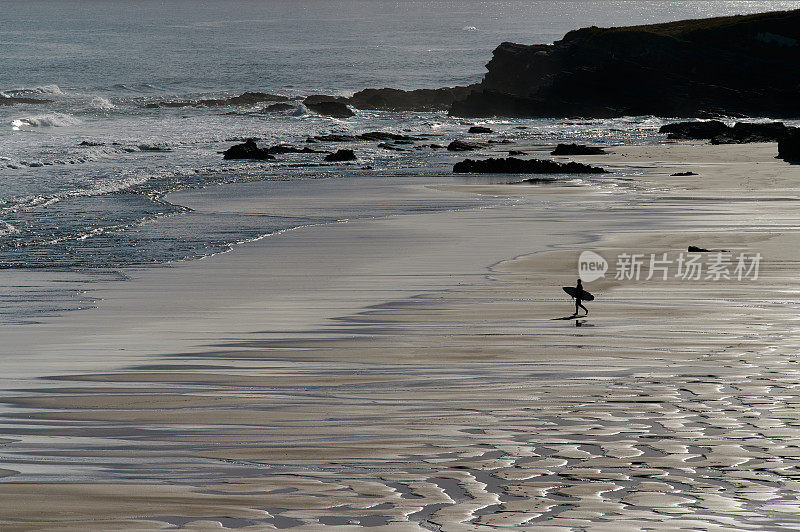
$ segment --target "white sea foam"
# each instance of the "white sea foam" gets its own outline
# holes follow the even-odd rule
[[[90,107],[95,109],[106,110],[114,109],[116,106],[109,100],[105,98],[101,97],[94,97],[90,103]]]
[[[0,92],[0,96],[5,98],[14,97],[21,97],[31,95],[41,95],[45,94],[56,95],[63,95],[64,93],[58,85],[52,84],[51,85],[47,85],[28,88],[22,88],[12,89]]]
[[[0,236],[4,236],[12,234],[16,234],[20,232],[16,227],[6,221],[0,220]]]
[[[43,127],[64,127],[78,124],[82,121],[71,115],[63,113],[49,113],[47,114],[37,115],[16,119],[11,122],[12,128],[15,130]]]

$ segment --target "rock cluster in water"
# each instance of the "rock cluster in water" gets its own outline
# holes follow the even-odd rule
[[[274,156],[271,155],[268,149],[260,148],[257,145],[255,139],[249,138],[244,143],[235,145],[229,148],[223,152],[223,159],[245,159],[268,160],[274,159]]]
[[[710,121],[688,122],[678,122],[662,126],[659,132],[668,134],[668,138],[675,139],[710,140],[712,144],[738,144],[758,142],[777,142],[791,132],[798,130],[798,128],[787,126],[782,122],[755,123],[737,122],[731,127],[719,121],[711,120]]]
[[[534,159],[526,160],[510,157],[508,158],[491,158],[483,160],[475,160],[469,159],[456,163],[453,168],[453,173],[513,173],[572,174],[597,174],[607,172],[601,168],[576,162],[560,163],[555,161],[540,159]]]

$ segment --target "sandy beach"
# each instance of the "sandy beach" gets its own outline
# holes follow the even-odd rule
[[[391,191],[408,202],[434,197],[465,200],[464,208],[302,228],[238,246],[232,252],[166,268],[137,271],[124,281],[108,281],[95,290],[96,308],[4,331],[3,341],[20,355],[10,362],[0,420],[0,529],[9,530],[295,529],[488,530],[500,527],[537,530],[793,530],[800,526],[797,338],[800,267],[797,199],[800,167],[775,159],[775,143],[730,145],[678,142],[643,146],[611,146],[608,155],[569,158],[612,169],[593,186],[520,185],[465,179],[433,184],[399,183],[362,191],[357,180],[334,182],[342,201],[375,201]],[[728,253],[762,254],[758,279],[642,279],[614,279],[612,273],[585,286],[597,296],[586,319],[567,319],[574,307],[560,287],[575,283],[579,253],[592,249],[613,266],[620,253],[676,257],[692,245]],[[254,203],[224,204],[204,190],[182,192],[181,203],[195,208],[254,210]],[[252,188],[235,196],[257,198],[258,182],[225,186]],[[698,176],[670,176],[688,170]]]

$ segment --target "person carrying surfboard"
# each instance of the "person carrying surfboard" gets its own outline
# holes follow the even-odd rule
[[[582,305],[582,298],[584,291],[582,285],[581,279],[577,279],[577,284],[575,288],[575,315],[577,316],[579,312],[578,308],[582,308],[585,312],[588,316],[588,309]]]

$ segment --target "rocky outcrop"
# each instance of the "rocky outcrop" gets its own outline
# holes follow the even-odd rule
[[[524,160],[510,157],[508,158],[491,158],[483,160],[475,160],[467,159],[454,165],[453,172],[458,173],[519,173],[568,174],[582,174],[587,173],[592,174],[605,173],[605,169],[575,162],[561,163],[549,160],[536,159]]]
[[[782,137],[778,142],[778,158],[794,162],[800,162],[800,129],[795,128]]]
[[[710,139],[712,144],[739,144],[757,142],[777,142],[791,130],[796,128],[791,128],[786,126],[781,122],[773,122],[771,123],[737,123],[727,131]]]
[[[330,154],[325,157],[325,161],[333,162],[352,161],[357,160],[353,150],[345,149],[340,149],[335,152]]]
[[[241,95],[227,98],[190,100],[182,101],[167,101],[150,103],[143,106],[145,108],[174,108],[198,106],[234,106],[253,105],[265,102],[281,102],[288,101],[289,97],[259,92],[246,92]]]
[[[712,120],[713,121],[689,122],[679,122],[662,126],[658,132],[668,133],[668,138],[677,139],[710,140],[712,144],[739,144],[757,142],[777,142],[790,132],[798,129],[786,125],[782,122],[756,123],[737,122],[731,127],[721,122]]]
[[[244,143],[232,146],[223,152],[223,159],[245,159],[268,160],[274,159],[274,157],[270,154],[268,149],[263,149],[258,147],[254,139],[250,138],[245,141]]]
[[[324,100],[318,101],[314,98],[308,97],[303,102],[307,108],[321,115],[337,118],[348,118],[354,116],[353,111],[344,103],[331,100]]]
[[[367,141],[381,141],[412,142],[420,139],[416,137],[386,132],[375,131],[371,132],[367,132],[357,135],[335,134],[319,135],[309,138],[314,142],[344,142]]]
[[[601,155],[606,153],[602,148],[591,146],[576,144],[577,143],[567,144],[559,143],[551,153],[551,155],[561,156],[570,155]]]
[[[469,128],[468,133],[477,134],[492,133],[493,131],[492,129],[487,127],[481,126],[473,126]]]
[[[475,143],[471,143],[459,140],[453,140],[447,147],[447,151],[472,151],[483,147],[479,144]]]
[[[679,176],[677,177],[689,176],[693,176],[698,175],[697,173],[690,171],[687,171],[683,172],[679,172],[670,174],[670,176],[674,177]]]
[[[689,122],[679,122],[663,125],[659,130],[660,133],[667,133],[667,138],[672,139],[702,139],[709,140],[714,137],[725,133],[730,129],[727,125],[720,121],[714,120],[709,121]]]
[[[800,117],[800,99],[796,96],[800,78],[800,10],[683,21],[652,25],[612,28],[589,27],[570,32],[552,45],[524,45],[504,42],[495,50],[482,84],[464,98],[455,101],[450,111],[452,115],[477,117],[496,115],[543,117],[581,116],[602,118],[628,115],[691,116],[712,113],[727,115]]]
[[[374,89],[365,89],[356,93],[350,98],[345,101],[357,109],[399,111],[437,111],[450,109],[454,101],[465,98],[475,86],[458,86],[435,89],[420,89],[408,91],[390,88]]]

